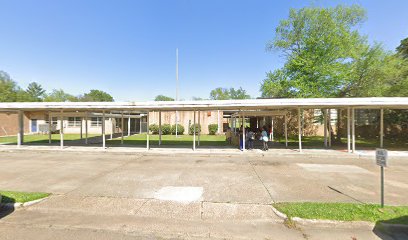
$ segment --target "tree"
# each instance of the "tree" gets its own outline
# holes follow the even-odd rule
[[[13,102],[17,101],[17,93],[19,90],[19,88],[16,83],[11,78],[9,74],[3,71],[0,71],[0,102]]]
[[[250,97],[247,93],[246,95],[246,91],[240,87],[240,88],[236,90],[233,88],[228,89],[219,87],[220,88],[213,89],[210,93],[210,99],[217,100],[239,99],[249,99]]]
[[[45,95],[45,91],[40,84],[39,84],[35,82],[30,82],[26,90],[26,92],[30,100],[30,101],[35,102],[43,101]]]
[[[291,9],[288,19],[282,20],[276,30],[276,36],[274,40],[267,44],[267,50],[278,50],[283,52],[286,62],[283,68],[267,74],[267,78],[263,82],[261,86],[262,95],[272,97],[333,97],[338,96],[342,91],[344,86],[348,86],[352,78],[351,70],[354,60],[355,62],[368,47],[366,37],[361,36],[355,28],[365,20],[365,11],[361,7],[354,5],[349,7],[339,6],[332,8],[305,7],[298,10]]]
[[[401,55],[401,57],[406,58],[404,59],[408,58],[408,37],[402,40],[401,41],[400,45],[396,48],[397,52],[397,53]]]
[[[65,92],[61,89],[53,89],[51,93],[47,95],[44,99],[45,102],[74,102],[78,101],[78,98],[72,95]]]
[[[85,102],[112,102],[114,101],[113,97],[109,94],[103,91],[99,90],[90,90],[90,92],[89,93],[85,93],[84,95],[79,97],[79,100]]]
[[[156,96],[154,101],[174,101],[174,98],[173,98],[166,96],[162,95],[158,95]]]

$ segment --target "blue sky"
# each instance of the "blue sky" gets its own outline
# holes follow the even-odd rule
[[[0,0],[1,17],[0,26],[0,69],[9,73],[24,89],[29,82],[36,81],[49,91],[55,88],[61,88],[72,94],[76,95],[95,89],[107,91],[118,101],[138,101],[153,100],[156,95],[161,94],[175,97],[175,49],[179,48],[180,99],[188,100],[194,97],[208,98],[211,90],[217,87],[244,87],[252,97],[260,96],[259,88],[266,72],[281,67],[283,63],[278,52],[265,52],[265,43],[274,37],[274,30],[281,19],[287,18],[289,9],[312,5],[319,6],[349,5],[355,3],[362,5],[367,11],[368,19],[361,28],[361,33],[368,35],[370,42],[381,42],[386,49],[394,50],[401,40],[408,36],[407,0],[297,1],[243,1],[211,0],[157,1],[153,0],[139,1],[73,1],[54,0],[8,1]]]

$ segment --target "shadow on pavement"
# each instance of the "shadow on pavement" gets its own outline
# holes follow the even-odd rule
[[[5,205],[1,206],[0,204],[0,219],[4,218],[5,217],[14,212],[15,209],[14,206],[3,206]]]
[[[400,240],[404,239],[408,239],[408,215],[402,217],[386,220],[384,220],[376,222],[373,232],[380,238],[386,240],[391,239]]]

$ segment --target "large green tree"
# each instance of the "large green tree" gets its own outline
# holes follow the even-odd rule
[[[30,82],[26,90],[26,92],[30,101],[32,102],[36,102],[43,101],[46,92],[42,87],[41,85],[36,82]]]
[[[51,93],[47,95],[44,99],[45,102],[74,102],[78,101],[78,98],[72,95],[65,92],[64,90],[60,89],[53,89]]]
[[[80,102],[81,101],[88,102],[112,102],[114,101],[113,97],[109,94],[103,91],[99,90],[90,90],[90,92],[89,93],[85,93],[84,95],[79,97]]]
[[[156,96],[154,101],[174,101],[174,98],[173,98],[166,96],[162,95],[158,95]]]
[[[401,57],[406,58],[408,58],[408,37],[402,40],[401,41],[400,45],[396,48],[397,52],[397,53],[401,55]]]
[[[3,71],[0,71],[0,102],[13,102],[17,101],[17,94],[19,90],[19,88],[16,83],[11,78],[9,74]]]
[[[282,20],[276,30],[275,39],[267,44],[267,49],[281,51],[286,61],[283,68],[269,73],[261,85],[262,97],[336,97],[343,93],[344,87],[348,86],[353,76],[351,69],[353,64],[363,53],[368,51],[366,38],[358,33],[357,28],[365,18],[365,10],[356,5],[348,7],[340,6],[332,8],[306,7],[298,10],[291,8],[288,19]]]
[[[240,87],[239,89],[229,88],[224,88],[218,87],[220,88],[213,89],[210,93],[210,99],[217,100],[239,99],[249,99],[250,97],[251,96],[246,93],[246,90],[245,90]]]

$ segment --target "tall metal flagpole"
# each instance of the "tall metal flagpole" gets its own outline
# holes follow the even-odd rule
[[[178,48],[176,48],[176,101],[178,101],[178,80],[179,82],[178,77]],[[178,111],[176,111],[175,118],[175,126],[176,132],[175,134],[177,139],[178,135]]]

